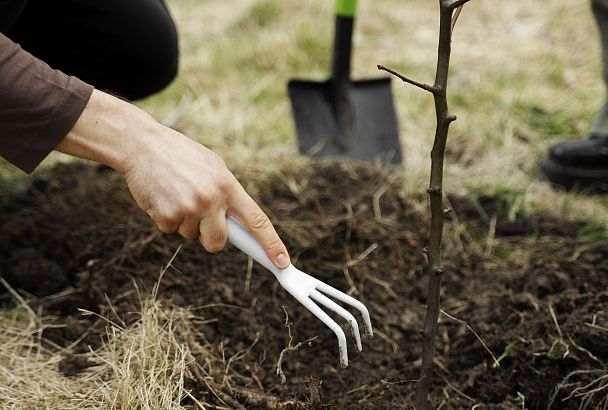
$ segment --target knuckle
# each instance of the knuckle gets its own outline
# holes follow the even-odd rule
[[[178,232],[181,236],[185,238],[190,240],[197,239],[199,235],[198,228],[198,227],[191,226],[183,224],[179,228]]]
[[[172,233],[172,232],[167,226],[163,225],[160,223],[156,223],[158,230],[164,233]]]
[[[185,215],[190,216],[194,216],[198,214],[199,212],[199,207],[196,203],[195,201],[188,201],[181,204],[181,212]]]
[[[212,204],[214,199],[214,195],[212,191],[200,189],[195,192],[195,200],[198,205],[204,207],[208,207]]]
[[[233,188],[236,182],[235,178],[233,176],[230,172],[227,171],[220,174],[217,179],[217,184],[218,188],[221,192],[226,193],[232,191]]]
[[[161,232],[167,233],[171,233],[175,232],[175,230],[174,226],[162,223],[163,222],[157,222],[156,224],[158,228]]]
[[[186,239],[190,240],[194,240],[198,238],[198,235],[192,232],[188,232],[180,235]]]
[[[263,230],[268,228],[270,223],[269,219],[265,213],[259,208],[257,208],[252,212],[251,219],[251,225],[253,229],[258,230]]]
[[[168,233],[174,232],[176,229],[176,225],[180,222],[178,215],[171,213],[164,213],[156,216],[155,222],[161,231]]]
[[[226,167],[225,161],[223,159],[220,155],[213,151],[211,151],[211,154],[215,162],[224,167]]]
[[[268,242],[269,249],[270,249],[277,254],[282,253],[286,253],[286,250],[282,242],[276,234],[272,236]]]

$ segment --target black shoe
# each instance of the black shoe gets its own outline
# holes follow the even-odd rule
[[[582,140],[570,140],[559,143],[550,149],[549,157],[541,162],[540,168],[543,175],[552,183],[561,186],[567,190],[575,188],[586,188],[590,191],[599,192],[608,192],[608,135],[593,134],[590,138]]]

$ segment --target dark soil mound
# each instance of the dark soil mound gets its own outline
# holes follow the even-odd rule
[[[256,265],[249,273],[247,257],[231,246],[218,255],[206,254],[196,242],[184,245],[160,283],[160,296],[183,306],[190,306],[207,319],[197,330],[228,358],[238,354],[240,359],[231,361],[234,389],[224,392],[247,408],[297,407],[365,409],[410,408],[421,357],[421,328],[426,294],[425,255],[428,227],[424,200],[403,197],[399,188],[399,179],[383,169],[341,164],[317,166],[300,174],[276,176],[257,185],[259,197],[292,253],[296,266],[365,302],[371,313],[377,337],[365,339],[363,353],[350,352],[351,362],[347,369],[339,369],[336,340],[332,333],[288,295],[268,272]],[[607,397],[608,329],[608,244],[603,234],[591,241],[578,235],[587,226],[542,215],[522,216],[510,221],[502,210],[505,204],[495,198],[449,198],[455,210],[446,230],[445,271],[442,299],[443,310],[461,321],[442,316],[438,331],[434,403],[452,409],[468,409],[479,403],[494,409],[522,408],[537,409],[577,409],[583,402],[594,408]],[[105,168],[72,164],[60,166],[33,181],[25,191],[4,194],[1,205],[0,238],[0,272],[14,287],[22,289],[41,313],[58,315],[68,326],[49,329],[44,336],[60,344],[84,339],[62,364],[66,375],[76,374],[88,364],[76,355],[99,343],[92,317],[79,314],[78,307],[130,321],[139,304],[134,288],[148,292],[182,241],[176,236],[160,234],[134,205],[120,177]],[[276,360],[289,341],[282,305],[287,311],[295,344],[317,335],[316,341],[287,356],[282,366],[288,381],[283,385],[275,372]],[[194,395],[209,403],[222,404],[207,388],[189,380]],[[462,321],[466,322],[500,360],[499,368],[474,333]],[[572,392],[599,379],[589,388]],[[116,312],[107,309],[110,300]]]

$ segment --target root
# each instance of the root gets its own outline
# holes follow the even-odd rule
[[[548,408],[551,409],[556,399],[560,395],[568,395],[560,401],[565,402],[571,400],[580,399],[580,401],[578,409],[582,410],[591,409],[608,409],[608,370],[602,369],[596,369],[594,370],[579,370],[569,373],[557,386],[551,397]],[[588,378],[592,378],[590,382]]]
[[[277,397],[253,390],[241,387],[234,387],[233,390],[234,394],[242,400],[247,406],[247,408],[261,408],[271,410],[278,410],[298,408],[306,408],[310,407],[306,403],[295,400],[280,401]]]
[[[292,353],[297,351],[305,345],[311,346],[313,341],[317,338],[316,336],[308,339],[304,341],[297,343],[294,347],[293,342],[293,338],[291,332],[291,323],[289,323],[288,313],[283,305],[283,309],[285,313],[285,326],[288,328],[289,338],[288,346],[282,350],[277,361],[276,368],[276,374],[280,376],[282,384],[286,384],[286,377],[282,369],[282,363],[284,358],[288,353]]]

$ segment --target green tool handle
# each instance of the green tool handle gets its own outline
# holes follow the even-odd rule
[[[357,0],[336,0],[336,19],[334,41],[334,45],[332,57],[332,72],[331,76],[332,82],[336,88],[344,86],[348,84],[350,74],[352,43],[352,37]]]

